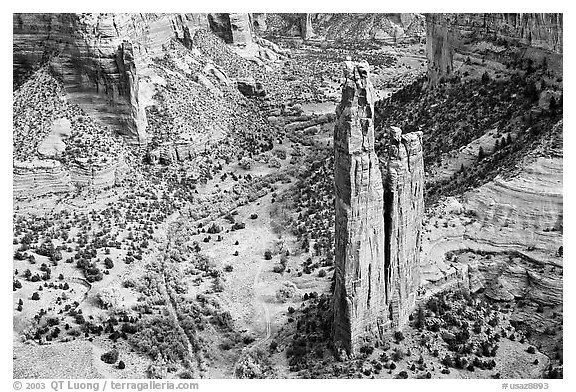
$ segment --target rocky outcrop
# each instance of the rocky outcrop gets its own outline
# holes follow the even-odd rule
[[[394,287],[391,301],[392,321],[394,326],[400,326],[407,322],[409,314],[416,304],[416,295],[420,282],[420,253],[424,207],[423,195],[424,189],[424,171],[422,141],[422,132],[415,132],[403,135],[401,129],[393,127],[390,133],[386,179],[384,187],[385,213],[385,233],[387,274]]]
[[[426,15],[426,38],[428,66],[427,71],[428,84],[431,86],[437,85],[441,78],[452,74],[453,70],[453,61],[454,51],[452,34],[449,30],[447,23],[440,23],[439,20],[443,16],[439,15]]]
[[[114,186],[115,185],[124,178],[123,170],[124,162],[110,159],[92,162],[85,158],[78,158],[69,166],[70,177],[73,183],[80,187],[87,187],[92,190],[105,188]]]
[[[15,196],[36,196],[51,193],[67,192],[73,190],[69,173],[63,167],[58,160],[36,160],[28,162],[13,161],[13,191]]]
[[[505,41],[509,44],[529,47],[552,53],[563,54],[563,13],[481,13],[477,14],[461,13],[459,14],[426,14],[426,26],[428,62],[428,77],[431,85],[436,84],[439,79],[452,73],[454,51],[465,50],[467,45],[480,41]]]
[[[351,354],[357,353],[366,337],[381,338],[384,331],[401,326],[407,321],[408,315],[414,308],[419,281],[419,258],[423,209],[423,163],[421,133],[402,135],[398,128],[393,129],[384,185],[381,176],[379,161],[374,150],[374,127],[373,122],[374,96],[370,79],[368,63],[345,61],[345,79],[342,94],[342,100],[336,110],[337,119],[334,132],[335,168],[334,176],[336,201],[335,234],[335,276],[333,333],[335,341]]]
[[[114,186],[124,178],[124,172],[125,168],[123,162],[110,159],[104,161],[92,162],[85,158],[79,158],[67,166],[62,165],[59,161],[51,159],[38,159],[26,162],[13,161],[13,192],[15,197],[19,198],[23,197],[38,196],[73,191],[75,186],[88,187],[92,190]]]
[[[312,25],[312,15],[308,13],[304,13],[300,15],[300,30],[301,38],[305,39],[306,40],[312,38],[314,34],[314,31]]]
[[[249,97],[263,97],[267,94],[261,82],[256,82],[253,78],[249,78],[240,78],[236,80],[236,84],[238,89],[244,96]]]
[[[336,215],[335,220],[335,269],[334,320],[333,331],[335,340],[341,343],[348,352],[355,352],[361,343],[361,338],[368,333],[376,335],[389,319],[387,305],[390,290],[385,277],[384,212],[382,179],[378,160],[374,148],[373,106],[374,99],[367,62],[359,63],[345,62],[345,80],[342,92],[342,100],[337,109],[337,122],[334,130]]]
[[[246,13],[213,13],[208,14],[208,18],[211,30],[227,43],[237,45],[245,45],[252,42],[252,36],[251,15]]]

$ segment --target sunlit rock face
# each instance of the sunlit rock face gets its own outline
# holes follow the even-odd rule
[[[366,338],[379,338],[384,331],[404,325],[414,307],[419,281],[419,254],[423,209],[423,165],[421,133],[402,135],[398,128],[393,128],[384,185],[374,145],[373,107],[374,99],[368,63],[347,61],[344,65],[345,80],[342,93],[342,99],[336,111],[337,119],[334,133],[336,214],[335,223],[335,277],[333,334],[336,342],[349,353],[356,354]]]
[[[453,73],[453,61],[454,51],[470,42],[475,42],[483,40],[491,41],[500,40],[515,45],[521,45],[561,55],[563,51],[563,15],[559,13],[493,13],[475,14],[459,13],[457,14],[426,14],[428,70],[428,76],[429,84],[433,86],[443,77]]]
[[[210,27],[212,31],[226,42],[230,44],[243,45],[248,44],[252,42],[252,38],[251,15],[246,13],[212,13],[208,15]]]
[[[336,259],[334,304],[334,333],[336,341],[341,341],[347,351],[354,351],[361,343],[361,337],[368,332],[376,333],[388,321],[387,298],[384,257],[384,213],[382,180],[378,159],[374,150],[373,92],[369,77],[369,68],[367,62],[359,63],[345,62],[345,79],[341,101],[337,109],[337,121],[334,133],[335,163],[336,225]]]
[[[192,34],[195,29],[208,27],[206,14],[13,14],[13,65],[15,85],[47,61],[53,73],[62,79],[66,91],[71,101],[79,105],[92,117],[113,129],[130,143],[137,144],[144,142],[147,122],[144,109],[139,100],[139,83],[138,70],[148,58],[161,54],[163,45],[173,38],[184,40]]]

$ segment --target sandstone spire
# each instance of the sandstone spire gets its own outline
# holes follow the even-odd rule
[[[334,337],[336,341],[341,342],[346,350],[351,352],[366,332],[376,332],[379,325],[387,319],[387,302],[384,263],[384,220],[382,179],[377,155],[374,150],[373,91],[369,75],[369,66],[367,62],[355,63],[347,60],[344,64],[345,81],[342,92],[342,99],[336,110],[337,118],[334,134],[335,164],[335,194],[336,198],[335,241]]]
[[[400,128],[391,128],[387,161],[383,185],[377,154],[374,149],[374,131],[373,118],[374,100],[368,62],[354,63],[348,59],[344,64],[345,79],[342,92],[342,99],[336,110],[337,118],[334,133],[335,167],[335,274],[333,335],[336,343],[341,345],[348,353],[355,354],[363,344],[365,337],[381,338],[384,331],[399,327],[407,322],[409,313],[414,309],[419,282],[419,258],[423,212],[423,176],[422,133],[418,132],[402,135]]]
[[[387,282],[393,282],[390,305],[392,326],[397,327],[407,323],[409,314],[415,305],[417,291],[420,281],[419,266],[422,223],[424,211],[423,191],[424,185],[424,170],[422,148],[422,132],[403,134],[400,128],[392,127],[390,131],[386,177],[384,185],[385,223],[385,253],[387,269]]]

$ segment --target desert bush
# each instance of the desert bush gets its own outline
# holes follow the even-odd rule
[[[119,357],[119,353],[118,350],[114,349],[110,351],[103,354],[102,353],[101,360],[104,362],[108,364],[115,364]]]
[[[297,293],[297,289],[296,285],[292,282],[288,281],[285,281],[282,285],[276,292],[276,297],[279,302],[285,302],[289,299],[295,297],[296,293]]]
[[[105,309],[109,309],[115,311],[120,310],[123,306],[124,297],[123,297],[118,289],[114,287],[105,287],[97,294],[97,298],[99,302],[101,307]]]
[[[253,161],[253,160],[247,157],[244,157],[240,160],[239,165],[240,167],[246,170],[250,170],[252,167],[254,162]]]

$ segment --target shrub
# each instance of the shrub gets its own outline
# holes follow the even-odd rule
[[[118,364],[118,369],[121,369],[119,370],[125,369],[125,364],[121,359]]]
[[[215,223],[214,223],[208,228],[207,232],[210,234],[216,234],[221,232],[221,227]]]
[[[114,266],[114,264],[111,258],[107,257],[106,257],[104,261],[104,264],[107,269],[112,269]]]
[[[124,299],[120,292],[117,288],[113,287],[105,287],[97,294],[97,298],[99,301],[101,306],[105,309],[110,309],[115,310],[118,308],[122,307]]]
[[[275,340],[273,340],[270,345],[270,349],[271,351],[275,351],[277,349],[278,345],[277,341]]]
[[[297,288],[295,284],[289,281],[287,281],[283,283],[283,284],[276,292],[276,297],[278,301],[282,302],[286,302],[289,298],[293,298],[296,294],[297,290]]]
[[[374,349],[374,347],[370,345],[365,345],[360,348],[360,353],[363,353],[367,355],[371,355],[373,353]]]
[[[392,355],[392,359],[397,362],[404,358],[404,353],[401,349],[395,348]]]
[[[245,223],[241,222],[236,222],[232,227],[232,229],[233,231],[243,229],[245,228]]]
[[[253,164],[253,160],[247,157],[244,157],[240,160],[239,165],[240,167],[246,170],[250,170]]]
[[[31,298],[33,300],[40,300],[40,296],[38,292],[34,292]]]
[[[119,356],[119,352],[115,349],[114,349],[110,351],[103,354],[102,353],[101,360],[104,362],[108,364],[113,364],[117,361]]]
[[[213,290],[216,292],[223,292],[225,287],[224,286],[224,280],[219,277],[217,277],[214,281],[213,286]]]
[[[318,273],[318,276],[321,278],[326,276],[326,271],[324,269],[320,269]]]
[[[264,254],[265,261],[266,260],[271,260],[272,258],[272,252],[270,250],[266,250]]]

